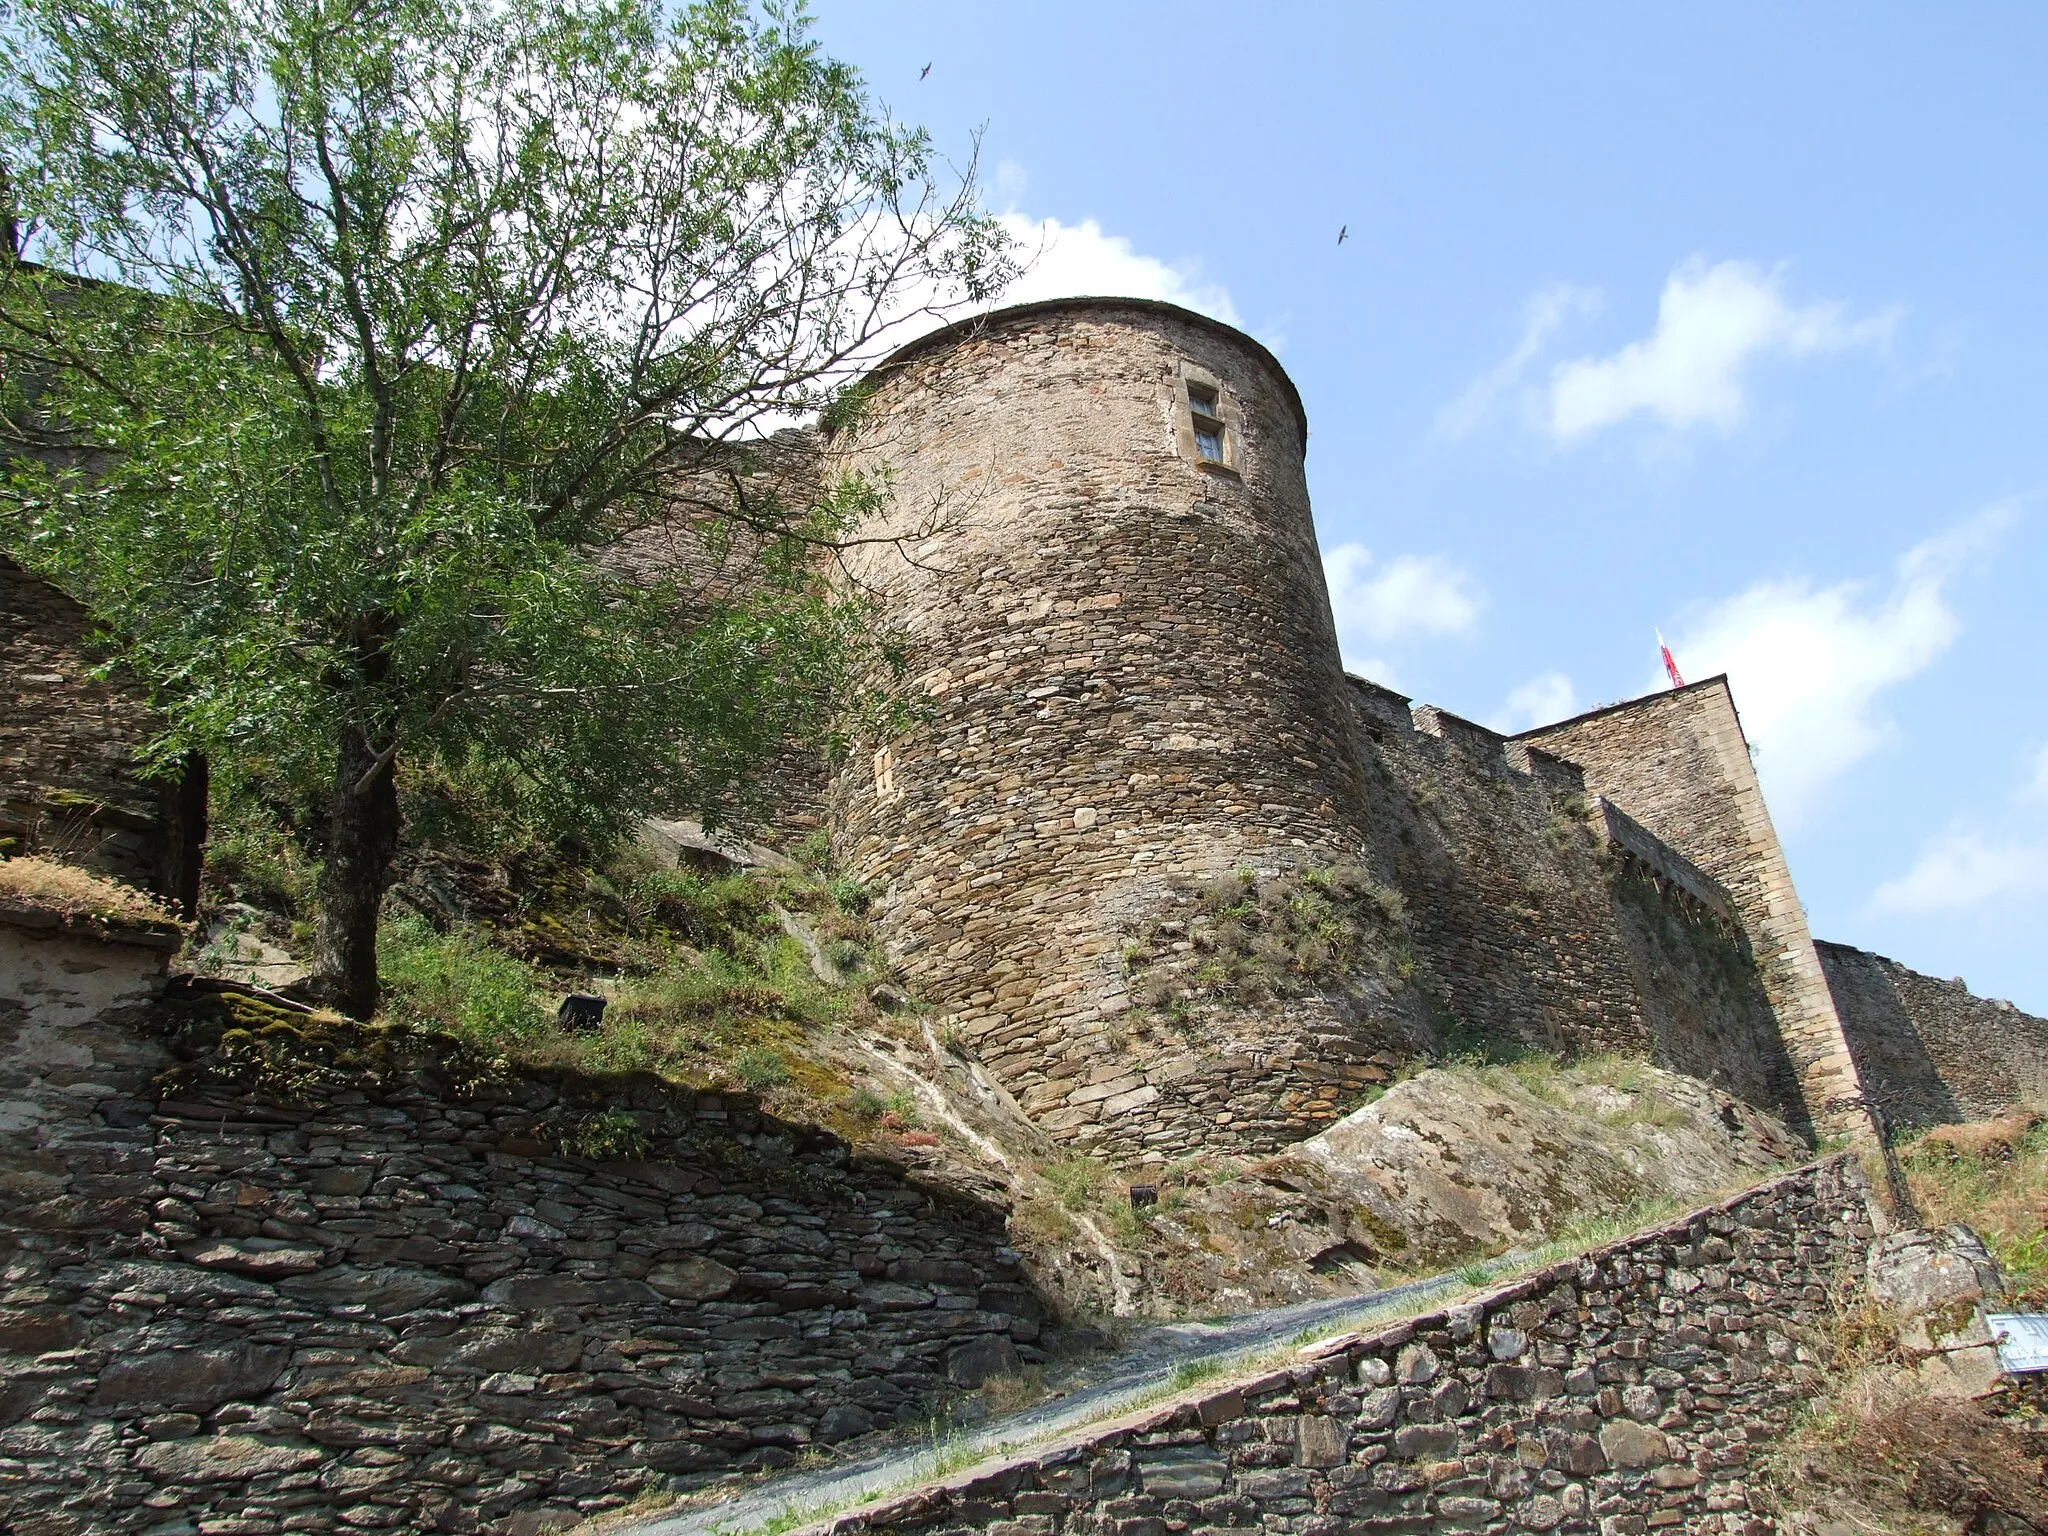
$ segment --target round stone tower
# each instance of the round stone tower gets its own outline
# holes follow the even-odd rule
[[[1191,1028],[1168,1027],[1135,1003],[1126,946],[1170,916],[1195,879],[1247,869],[1268,874],[1355,857],[1361,841],[1337,645],[1304,482],[1305,414],[1291,381],[1264,347],[1234,328],[1162,302],[1078,298],[1019,306],[944,329],[904,347],[875,371],[867,407],[830,445],[829,463],[874,477],[885,507],[847,563],[910,644],[909,692],[921,718],[894,739],[860,744],[835,788],[834,837],[849,872],[879,885],[878,929],[949,1032],[1051,1135],[1125,1159],[1235,1146],[1254,1151],[1300,1138],[1350,1108],[1383,1034],[1321,997],[1287,999]]]

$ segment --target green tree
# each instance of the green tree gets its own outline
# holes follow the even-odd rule
[[[786,735],[823,730],[832,698],[880,644],[860,609],[822,574],[875,489],[848,483],[804,499],[747,493],[748,442],[797,414],[843,405],[859,366],[906,313],[986,298],[1010,276],[1009,245],[973,202],[972,175],[944,175],[924,134],[896,126],[814,42],[803,8],[646,0],[15,0],[1,23],[0,150],[7,172],[0,266],[1,431],[9,448],[0,533],[11,553],[81,596],[171,712],[162,758],[192,749],[318,778],[329,817],[316,927],[314,985],[357,1016],[376,1006],[375,930],[401,828],[400,761],[488,767],[550,822],[612,832],[659,793],[717,814],[743,791],[749,768]],[[615,575],[606,548],[649,519],[716,517],[756,564],[742,592]]]

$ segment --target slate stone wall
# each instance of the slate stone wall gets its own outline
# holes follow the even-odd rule
[[[1364,1336],[1331,1341],[1259,1379],[1211,1388],[1017,1461],[903,1495],[833,1521],[834,1536],[889,1532],[910,1536],[1166,1536],[1170,1532],[1259,1532],[1303,1536],[1527,1531],[1630,1536],[1661,1530],[1766,1536],[1775,1530],[1751,1482],[1756,1455],[1825,1384],[1829,1309],[1874,1234],[1863,1181],[1853,1162],[1839,1158],[1781,1178],[1724,1204],[1519,1280],[1466,1303]]]
[[[1871,1135],[1856,1069],[1761,789],[1725,677],[1716,677],[1525,732],[1515,740],[1563,756],[1582,767],[1590,791],[1613,801],[1648,830],[1713,877],[1729,892],[1747,933],[1786,1048],[1796,1069],[1806,1114],[1822,1132]]]
[[[832,1138],[775,1122],[742,1097],[682,1095],[646,1080],[593,1084],[531,1078],[454,1082],[445,1061],[397,1062],[388,1090],[320,1090],[296,1110],[239,1095],[162,1099],[148,1085],[167,1055],[115,1021],[66,1028],[71,1114],[14,1122],[0,1138],[0,1526],[24,1536],[91,1532],[474,1531],[570,1524],[651,1486],[693,1486],[735,1470],[786,1466],[804,1449],[922,1414],[933,1395],[1035,1357],[1041,1309],[994,1212],[913,1186],[898,1168],[854,1158]],[[555,1143],[604,1107],[630,1115],[648,1144],[634,1159],[592,1161],[559,1155]],[[36,1046],[0,1019],[0,1050]],[[227,1036],[229,1055],[263,1042]]]
[[[1235,1014],[1219,1030],[1156,1034],[1124,1027],[1131,1004],[1118,956],[1124,939],[1173,905],[1175,884],[1244,866],[1267,872],[1354,856],[1362,835],[1336,642],[1306,495],[1300,403],[1279,365],[1249,337],[1170,306],[1096,300],[1023,307],[919,343],[880,369],[861,424],[833,444],[837,466],[886,478],[889,508],[847,565],[908,639],[911,692],[924,717],[896,740],[865,742],[835,786],[835,842],[853,874],[886,885],[875,919],[891,953],[1021,1106],[1053,1135],[1120,1158],[1274,1146],[1310,1133],[1354,1104],[1384,1038],[1377,1022],[1319,998]],[[1229,463],[1204,466],[1195,454],[1185,391],[1206,381],[1221,397]]]
[[[103,658],[90,643],[92,622],[80,604],[0,554],[0,854],[44,852],[186,905],[196,901],[199,851],[205,824],[204,767],[190,763],[185,776],[143,778],[137,767],[136,754],[162,727],[142,687],[119,674],[100,680],[91,671]]]
[[[1366,817],[1377,859],[1410,904],[1421,984],[1430,994],[1441,1038],[1515,1044],[1570,1055],[1609,1051],[1645,1057],[1716,1084],[1803,1129],[1798,1087],[1747,943],[1725,893],[1708,877],[1608,806],[1589,802],[1578,766],[1356,677],[1348,679],[1368,786]]]
[[[676,475],[658,507],[647,511],[601,552],[604,568],[631,581],[683,581],[704,608],[745,600],[762,582],[763,526],[774,526],[784,515],[802,516],[822,495],[819,432],[806,427],[785,429],[757,442],[706,446],[704,463],[692,473]],[[818,744],[790,741],[755,775],[756,802],[736,817],[740,830],[786,849],[824,827],[828,766]],[[701,808],[693,804],[668,804],[659,812],[695,817]]]
[[[1891,1127],[1904,1129],[1993,1117],[2025,1102],[2048,1103],[2048,1020],[2021,1011],[2008,1001],[1973,996],[1960,978],[1945,980],[1927,976],[1878,954],[1824,941],[1817,944],[1819,955],[1863,1083]]]

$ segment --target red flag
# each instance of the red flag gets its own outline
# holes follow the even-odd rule
[[[1681,688],[1685,686],[1672,654],[1659,630],[1657,636],[1662,661],[1673,688]]]

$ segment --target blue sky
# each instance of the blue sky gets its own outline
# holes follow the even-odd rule
[[[987,197],[1043,255],[1015,297],[1121,290],[1185,302],[1240,324],[1274,348],[1302,390],[1311,422],[1310,482],[1348,662],[1421,700],[1512,729],[1659,685],[1654,632],[1661,627],[1689,677],[1728,670],[1814,929],[2048,1014],[2048,689],[2041,621],[2048,581],[2048,73],[2048,8],[2037,5],[1173,5],[819,0],[820,35],[890,106],[961,156],[979,127]]]

